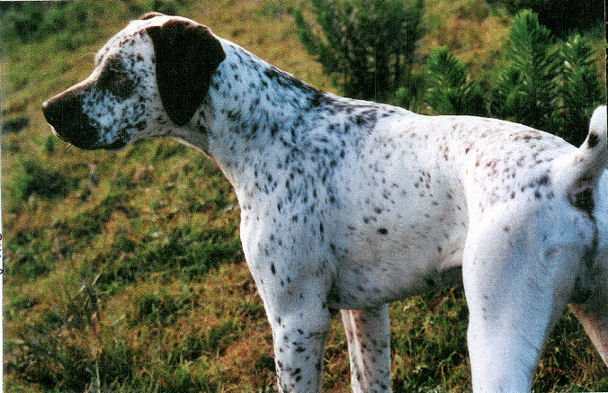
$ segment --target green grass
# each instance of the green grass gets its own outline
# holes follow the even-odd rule
[[[49,199],[60,198],[64,198],[67,194],[70,188],[74,188],[77,179],[70,178],[59,171],[46,169],[33,159],[28,159],[21,162],[22,166],[14,178],[13,191],[17,200],[21,202],[25,201],[32,196]]]
[[[39,108],[42,101],[87,76],[92,69],[94,52],[129,19],[154,8],[185,15],[208,25],[218,34],[238,43],[272,63],[327,91],[335,89],[298,42],[291,12],[297,1],[254,0],[234,1],[107,0],[91,9],[94,22],[85,14],[73,21],[65,16],[82,8],[54,11],[54,25],[24,25],[23,37],[3,36],[0,64],[2,71],[2,161],[5,270],[5,389],[11,392],[82,392],[86,389],[117,392],[271,392],[275,377],[271,333],[252,279],[244,262],[238,236],[239,208],[232,189],[215,164],[196,151],[168,139],[141,140],[121,153],[79,151],[52,136]],[[470,391],[470,375],[465,343],[467,311],[461,288],[402,300],[391,305],[394,391]],[[511,20],[500,10],[485,7],[482,1],[454,1],[428,0],[425,21],[427,33],[419,55],[422,60],[435,46],[444,45],[471,69],[476,79],[484,80],[496,70],[506,41]],[[608,372],[576,320],[569,312],[560,321],[545,350],[534,384],[535,391],[563,391],[608,390]],[[324,392],[344,392],[349,388],[348,359],[340,317],[335,314],[325,356]],[[600,30],[591,32],[595,48],[602,48]]]

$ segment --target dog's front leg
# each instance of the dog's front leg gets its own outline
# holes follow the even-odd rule
[[[330,329],[330,313],[328,309],[327,298],[331,282],[329,274],[322,270],[315,274],[311,274],[304,269],[296,269],[307,265],[301,261],[297,264],[279,263],[273,260],[256,259],[248,261],[265,308],[272,331],[278,388],[281,393],[314,393],[321,392],[324,349],[327,335]]]
[[[272,327],[275,361],[279,391],[283,393],[290,393],[321,392],[322,382],[323,356],[327,335],[330,328],[330,316],[325,299],[317,296],[321,291],[317,282],[299,283],[290,290],[281,291],[275,299],[268,299],[268,294],[265,300],[267,315]]]
[[[390,331],[388,303],[377,308],[362,310],[342,310],[342,316],[347,338],[351,369],[351,385],[354,393],[379,392],[391,392],[390,377]]]

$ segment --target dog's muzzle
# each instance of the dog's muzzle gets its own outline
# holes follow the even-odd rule
[[[66,91],[55,96],[49,99],[42,104],[42,110],[47,122],[51,125],[54,132],[59,138],[80,148],[90,150],[99,148],[98,143],[99,138],[97,129],[90,125],[90,119],[84,113],[82,107],[83,107],[82,94],[78,92]]]

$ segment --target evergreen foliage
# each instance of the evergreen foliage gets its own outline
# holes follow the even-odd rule
[[[562,79],[559,88],[559,95],[561,99],[560,121],[558,135],[579,147],[586,138],[589,120],[595,107],[603,102],[604,89],[598,78],[593,66],[593,49],[587,39],[575,33],[561,47],[561,55],[563,59],[561,75]]]
[[[422,35],[421,20],[424,4],[423,0],[312,0],[313,10],[321,33],[316,33],[316,29],[306,21],[300,8],[295,13],[295,19],[300,39],[308,52],[317,57],[327,75],[331,75],[347,96],[359,98],[382,100],[387,97],[408,79],[413,61],[417,43]]]
[[[529,10],[523,10],[516,16],[510,34],[511,45],[507,48],[506,56],[508,61],[494,83],[495,87],[486,93],[489,97],[489,106],[486,110],[482,91],[479,84],[468,79],[466,66],[449,53],[448,48],[439,48],[432,51],[426,69],[426,88],[424,102],[432,112],[442,114],[461,114],[488,115],[520,123],[553,133],[578,147],[584,140],[588,131],[588,123],[594,108],[603,102],[604,90],[593,64],[593,49],[588,39],[578,34],[571,35],[566,42],[555,43],[549,29],[541,25],[537,15]],[[404,90],[403,95],[409,91]]]
[[[587,134],[589,119],[594,108],[602,102],[604,93],[603,89],[593,65],[593,50],[588,40],[576,34],[560,45],[554,44],[549,29],[541,25],[536,14],[528,10],[523,10],[515,17],[511,35],[511,45],[507,52],[509,62],[498,78],[495,89],[491,93],[490,113],[494,116],[522,123],[533,127],[551,132],[578,146],[583,142]]]
[[[553,49],[550,30],[540,24],[536,14],[528,10],[523,10],[516,16],[510,34],[511,45],[506,52],[509,62],[499,78],[497,86],[492,93],[491,113],[495,116],[518,122],[540,129],[549,129],[552,125],[554,107],[555,109],[558,86],[556,82],[559,72],[560,61],[557,50]]]
[[[484,99],[479,84],[468,77],[465,65],[448,52],[448,48],[442,47],[433,50],[430,55],[430,59],[427,65],[427,88],[424,100],[427,105],[435,112],[441,114],[452,114],[485,115]]]

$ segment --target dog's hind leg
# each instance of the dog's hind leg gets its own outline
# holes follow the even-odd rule
[[[572,311],[580,321],[600,355],[605,364],[608,366],[608,287],[606,287],[606,281],[603,282],[604,287],[598,289],[592,297],[586,302],[582,304],[575,304],[569,305]]]
[[[342,317],[347,337],[351,368],[351,381],[353,392],[357,393],[374,392],[391,392],[390,377],[390,338],[388,304],[375,308],[362,310],[342,310]]]
[[[592,253],[587,261],[587,268],[583,275],[594,288],[590,296],[579,303],[571,305],[571,309],[581,323],[597,349],[604,362],[608,367],[608,204],[606,196],[608,195],[608,175],[605,168],[608,163],[608,155],[606,151],[607,125],[607,111],[606,106],[600,106],[595,110],[590,122],[589,133],[586,140],[580,148],[572,154],[561,157],[555,166],[568,165],[570,170],[566,173],[570,177],[564,182],[572,203],[579,209],[585,212],[595,224],[598,231],[595,246]]]
[[[484,392],[530,392],[532,380],[546,337],[565,308],[575,281],[574,269],[568,269],[568,262],[576,259],[571,247],[545,249],[541,244],[543,237],[541,226],[535,226],[533,221],[524,219],[516,231],[503,222],[499,225],[479,225],[470,231],[464,253],[463,266],[463,282],[469,310],[468,345],[471,363],[473,391],[477,393]],[[494,223],[502,221],[503,217],[494,217]]]

